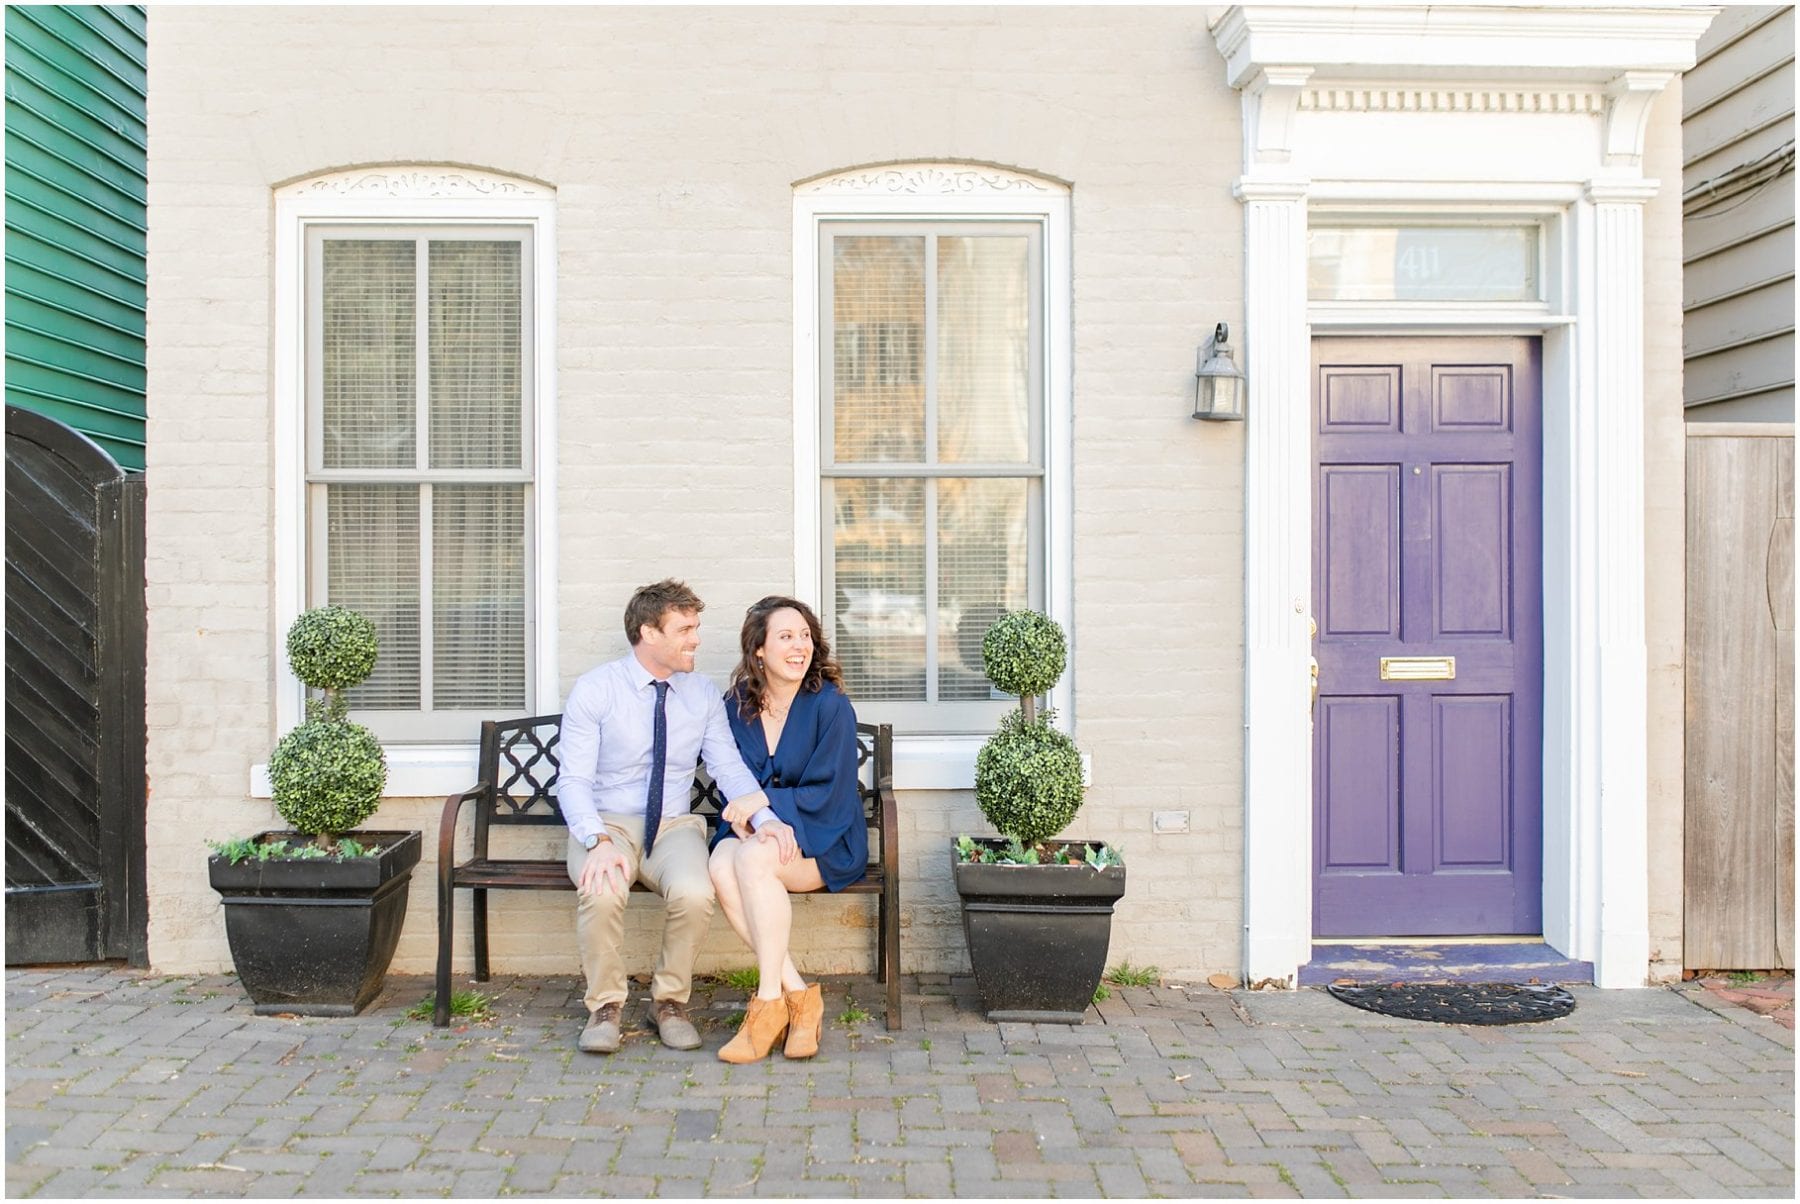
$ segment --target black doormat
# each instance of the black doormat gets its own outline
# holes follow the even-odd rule
[[[1557,986],[1492,983],[1412,984],[1381,984],[1331,985],[1326,989],[1339,1000],[1365,1010],[1396,1017],[1452,1024],[1495,1025],[1541,1022],[1565,1016],[1574,1010],[1576,1001],[1569,991]]]

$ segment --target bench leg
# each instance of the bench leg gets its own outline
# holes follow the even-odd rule
[[[487,889],[473,889],[472,893],[473,899],[473,922],[475,977],[477,981],[486,982],[490,977],[488,949],[488,934]]]
[[[887,1027],[889,1031],[898,1031],[902,1028],[900,996],[899,939],[899,917],[897,904],[890,906],[888,895],[889,888],[883,891],[879,921],[881,948],[880,958],[882,975],[887,997]]]
[[[454,889],[440,882],[438,906],[438,951],[434,1000],[433,1027],[447,1027],[450,1017],[450,991],[453,932],[453,909]]]
[[[884,984],[888,981],[889,975],[888,955],[886,936],[889,919],[888,894],[884,889],[878,897],[877,964],[877,979]]]

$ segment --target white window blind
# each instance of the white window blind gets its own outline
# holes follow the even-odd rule
[[[314,227],[308,233],[309,603],[357,608],[375,623],[382,644],[376,672],[348,695],[353,714],[390,742],[466,740],[484,717],[525,711],[532,687],[530,390],[532,333],[529,232],[515,228],[378,229]]]
[[[850,692],[862,710],[917,732],[988,731],[1009,700],[993,691],[982,671],[979,642],[988,625],[1005,610],[1044,605],[1044,396],[1042,227],[1030,222],[821,222],[821,315],[829,323],[828,362],[821,364],[821,500],[828,544],[822,551],[827,616]]]

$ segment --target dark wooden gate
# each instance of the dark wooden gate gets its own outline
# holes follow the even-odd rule
[[[146,966],[144,839],[145,775],[144,671],[145,633],[143,477],[125,472],[93,442],[52,419],[8,405],[6,413],[6,877],[6,961],[7,965],[119,959]]]

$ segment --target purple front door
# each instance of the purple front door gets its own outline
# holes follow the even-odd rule
[[[1314,934],[1320,937],[1534,934],[1541,932],[1541,437],[1539,343],[1523,338],[1335,339],[1313,341],[1314,484],[1313,598],[1319,683],[1314,715]]]

